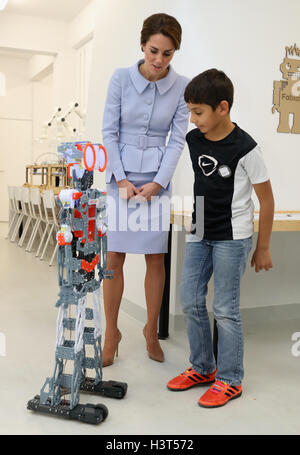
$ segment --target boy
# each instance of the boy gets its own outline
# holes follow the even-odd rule
[[[223,406],[230,400],[241,396],[242,390],[241,382],[244,374],[243,365],[243,334],[239,307],[240,283],[252,245],[253,225],[253,204],[251,194],[253,186],[260,204],[259,231],[256,248],[251,261],[257,273],[262,269],[269,270],[273,265],[269,246],[274,213],[274,201],[270,182],[267,171],[257,144],[248,134],[230,120],[230,111],[233,100],[233,84],[224,72],[212,68],[195,77],[187,86],[185,92],[185,99],[191,114],[191,122],[197,126],[186,135],[195,176],[194,185],[194,209],[192,219],[191,232],[188,236],[181,285],[181,300],[186,321],[190,350],[190,360],[192,367],[168,382],[167,387],[173,391],[182,391],[198,385],[212,384],[198,402],[200,406],[208,408]],[[205,299],[207,292],[207,285],[214,273],[214,293],[213,310],[218,330],[218,357],[216,365],[213,353],[212,339]],[[204,230],[203,236],[198,227],[196,206],[197,196],[204,196]]]

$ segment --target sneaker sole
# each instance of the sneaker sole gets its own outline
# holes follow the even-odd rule
[[[198,402],[198,404],[200,407],[207,408],[216,408],[221,407],[225,405],[230,401],[240,397],[242,394],[242,390],[241,392],[228,400],[224,403],[223,404],[215,405],[205,405]]]
[[[215,380],[211,380],[213,381],[204,382],[195,384],[192,384],[191,386],[179,389],[174,388],[170,388],[168,385],[167,388],[168,390],[176,392],[182,392],[198,386],[203,386],[211,384],[215,382]]]

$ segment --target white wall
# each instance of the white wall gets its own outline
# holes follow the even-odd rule
[[[51,73],[53,72],[53,67],[54,57],[52,56],[42,55],[38,55],[36,54],[31,57],[29,64],[29,78],[32,80],[39,80]]]
[[[0,98],[0,171],[0,192],[1,202],[0,221],[8,221],[8,200],[7,185],[22,185],[25,181],[25,168],[26,164],[30,163],[32,158],[32,87],[28,79],[28,60],[23,58],[15,58],[0,56],[0,72],[4,72],[6,79],[6,95]]]
[[[67,30],[68,42],[70,46],[76,49],[82,46],[92,39],[93,37],[95,25],[95,19],[96,15],[95,13],[97,5],[96,4],[96,0],[90,3],[68,24]]]
[[[230,0],[225,2],[221,0],[188,0],[184,2],[173,0],[158,1],[154,0],[150,3],[116,0],[97,0],[97,13],[95,21],[94,44],[88,106],[87,131],[92,140],[101,141],[101,124],[108,83],[115,68],[130,66],[142,57],[139,42],[143,19],[153,13],[164,12],[174,15],[181,23],[183,30],[183,40],[181,49],[175,56],[172,63],[179,73],[192,77],[209,68],[214,67],[224,70],[235,84],[235,99],[231,118],[251,134],[261,146],[270,174],[276,200],[276,210],[299,209],[300,185],[298,175],[298,168],[300,164],[299,145],[299,135],[277,134],[278,114],[272,114],[273,81],[282,79],[279,66],[285,54],[285,46],[297,43],[300,47],[298,20],[300,13],[300,3],[295,0],[287,0],[283,5],[281,0],[250,1]],[[258,275],[251,270],[247,274],[245,306],[269,305],[283,303],[284,297],[295,300],[295,294],[288,291],[292,288],[298,290],[299,286],[295,280],[293,269],[298,267],[298,260],[290,260],[279,252],[283,249],[292,247],[289,234],[275,235],[272,241],[276,259],[280,264],[275,271]],[[139,306],[144,307],[143,281],[145,268],[143,256],[127,255],[125,271],[126,282],[124,297]],[[183,234],[175,234],[173,248],[171,314],[179,312],[178,289],[184,249]],[[173,194],[188,195],[192,194],[193,175],[187,148],[185,148],[173,180]],[[270,287],[276,289],[282,272],[287,269],[292,273],[285,273],[285,281],[281,283],[281,292],[269,293]],[[104,176],[97,175],[96,182],[99,187],[104,187]],[[267,290],[263,283],[269,284]]]
[[[93,39],[90,39],[89,41],[78,48],[76,52],[76,99],[79,103],[81,112],[82,111],[86,116],[87,108],[88,97],[90,78],[91,62],[92,58],[93,46]],[[78,128],[82,130],[85,125],[85,119],[84,121],[77,116],[77,124]],[[88,139],[88,136],[85,137]]]
[[[35,162],[40,163],[46,159],[46,156],[40,157],[40,155],[49,152],[54,153],[56,149],[52,146],[50,141],[45,141],[41,140],[43,129],[43,123],[48,120],[53,109],[53,67],[52,72],[48,75],[32,82],[32,109],[33,131],[33,144],[32,159],[31,163]],[[55,158],[52,156],[48,155],[48,158]],[[49,137],[53,137],[50,134]]]

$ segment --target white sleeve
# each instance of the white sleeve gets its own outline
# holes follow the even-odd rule
[[[247,173],[252,184],[257,184],[265,182],[269,180],[269,175],[265,163],[263,159],[261,149],[257,146],[244,156],[241,160],[241,165]]]

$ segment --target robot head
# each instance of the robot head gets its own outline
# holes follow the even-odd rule
[[[79,189],[86,189],[92,186],[93,180],[93,173],[94,169],[104,172],[107,164],[107,156],[105,148],[100,144],[93,144],[89,142],[80,142],[78,143],[63,143],[58,148],[58,152],[68,164],[68,177],[73,180],[73,187]]]
[[[280,66],[280,69],[283,75],[284,80],[285,79],[295,79],[295,80],[300,78],[300,60],[294,59],[288,58],[290,57],[285,57],[283,61]]]
[[[89,171],[93,171],[94,169],[98,169],[101,173],[105,170],[107,163],[107,157],[105,148],[100,144],[93,144],[86,142],[83,148],[83,161],[85,169]]]
[[[300,79],[300,51],[295,44],[294,46],[290,47],[286,47],[286,55],[283,61],[280,66],[280,71],[282,72],[283,78],[287,80],[290,79],[295,80]]]

